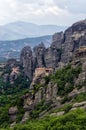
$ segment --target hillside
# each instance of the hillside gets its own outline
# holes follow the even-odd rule
[[[10,59],[4,64],[0,64],[0,95],[1,93],[0,100],[0,105],[1,103],[0,110],[1,113],[0,118],[0,129],[3,130],[5,129],[22,130],[69,130],[67,129],[74,130],[86,130],[86,20],[82,20],[74,24],[65,31],[66,32],[55,33],[52,38],[52,43],[47,49],[43,43],[42,43],[33,48],[33,51],[30,46],[27,46],[22,49],[20,56],[20,62],[15,59]]]
[[[86,118],[85,114],[86,116],[86,111],[85,111],[81,109],[77,109],[77,110],[70,112],[62,116],[58,117],[51,117],[47,116],[46,118],[42,119],[38,120],[40,121],[36,120],[28,121],[27,123],[22,125],[20,124],[16,125],[13,129],[12,128],[10,129],[8,128],[4,129],[0,129],[2,130],[49,130],[47,129],[52,130],[69,130],[67,129],[74,130],[78,130],[76,129],[81,130],[86,130]]]
[[[75,64],[77,62],[72,62],[72,66],[70,65],[67,66],[60,70],[56,71],[56,73],[45,77],[44,75],[38,76],[39,77],[34,77],[33,81],[30,87],[30,90],[23,82],[25,81],[26,84],[26,80],[20,78],[20,83],[19,80],[15,81],[13,85],[12,83],[10,87],[6,85],[6,88],[1,88],[1,90],[3,90],[1,94],[0,101],[1,105],[0,110],[2,113],[0,117],[0,130],[3,126],[7,130],[8,125],[9,126],[15,130],[21,130],[25,129],[30,130],[36,130],[34,129],[41,130],[46,130],[46,128],[51,130],[53,127],[53,130],[55,129],[59,130],[60,129],[73,129],[77,130],[77,128],[80,130],[83,128],[83,130],[85,130],[86,122],[86,86],[86,78],[84,77],[84,73],[86,73],[86,67],[85,62],[83,63],[82,57],[80,60],[81,61],[81,65]],[[15,88],[12,87],[15,86]],[[24,123],[23,125],[21,124]]]
[[[32,48],[42,42],[46,45],[44,46],[49,46],[51,43],[52,36],[50,35],[46,35],[48,36],[37,37],[33,38],[29,38],[17,40],[7,41],[0,41],[0,62],[1,62],[5,61],[10,58],[14,58],[19,59],[20,53],[23,47],[26,46],[31,46]]]
[[[11,23],[1,26],[0,27],[0,41],[13,40],[28,38],[33,37],[38,37],[47,35],[51,35],[56,32],[58,31],[62,31],[65,30],[66,27],[62,26],[52,25],[38,25],[31,23],[19,21],[17,22]]]

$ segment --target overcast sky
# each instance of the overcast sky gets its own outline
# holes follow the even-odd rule
[[[75,22],[79,20],[84,19],[86,18],[86,0],[0,0],[0,24],[5,24],[10,22],[19,21],[23,21],[30,22],[38,24],[48,24],[65,25],[70,25]]]

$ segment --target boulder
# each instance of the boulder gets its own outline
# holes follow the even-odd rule
[[[9,114],[11,122],[16,122],[16,121],[18,110],[17,106],[13,106],[15,107],[11,107],[9,110]]]

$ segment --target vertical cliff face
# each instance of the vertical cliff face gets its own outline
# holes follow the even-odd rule
[[[38,117],[42,117],[40,115],[41,113],[43,117],[43,112],[47,113],[50,109],[57,107],[56,108],[63,106],[62,103],[71,103],[75,97],[82,93],[86,93],[86,43],[86,20],[85,20],[74,24],[63,33],[64,32],[57,33],[53,35],[52,42],[51,46],[49,48],[45,48],[44,44],[42,43],[34,48],[33,51],[30,47],[26,47],[22,49],[21,55],[20,59],[23,66],[25,75],[29,77],[32,82],[29,89],[29,93],[25,94],[22,98],[23,98],[23,108],[25,113],[23,117],[21,122],[24,123],[27,119],[33,115],[34,115],[34,109],[38,113]],[[15,121],[17,112],[18,111],[16,105],[14,111],[15,112],[10,112],[14,109],[12,107],[9,111],[9,114],[13,116],[10,117],[14,119],[12,120]],[[59,70],[52,75],[53,71],[54,70],[59,68],[57,67],[61,67],[62,64],[67,65],[70,61],[70,65],[66,66],[62,69],[59,72]],[[40,110],[40,103],[42,103],[43,109]],[[51,76],[46,77],[47,73]],[[77,109],[75,108],[73,107],[73,109]],[[15,116],[12,115],[15,114]],[[45,107],[47,106],[48,108]]]
[[[32,78],[33,73],[35,69],[35,68],[44,67],[50,68],[50,67],[54,69],[58,68],[60,63],[60,65],[64,64],[64,65],[68,63],[72,60],[73,54],[76,50],[82,46],[86,46],[86,20],[85,20],[78,22],[74,24],[70,27],[63,33],[64,32],[56,33],[54,34],[52,38],[52,43],[50,47],[49,48],[45,48],[44,44],[42,43],[37,46],[33,49],[33,53],[30,47],[26,47],[22,50],[21,55],[21,62],[23,65],[25,73],[31,80]]]
[[[33,52],[34,52],[35,64],[36,67],[44,67],[45,65],[44,56],[46,48],[45,47],[43,43],[39,44],[38,46],[34,47]]]
[[[64,32],[64,39],[65,39],[62,45],[62,49],[63,51],[62,52],[61,61],[65,63],[68,63],[71,59],[73,55],[73,52],[77,51],[75,50],[81,47],[82,46],[86,46],[86,20],[82,21],[81,21],[74,24],[70,27]]]
[[[45,54],[45,61],[46,67],[47,67],[50,68],[48,67],[55,68],[58,66],[58,62],[60,57],[59,54],[59,50],[54,47],[49,47],[51,48],[46,49]]]
[[[64,33],[62,32],[58,33],[55,33],[52,37],[52,42],[51,47],[53,48],[54,47],[58,49],[61,49],[62,48],[62,44],[64,41]]]
[[[61,33],[55,33],[52,38],[52,43],[50,47],[46,49],[45,54],[45,59],[46,67],[50,67],[55,69],[56,68],[58,67],[58,62],[59,62],[61,58],[62,48],[62,44],[64,40],[64,36],[63,32],[59,32]]]
[[[32,79],[33,73],[33,56],[31,48],[28,46],[26,47],[24,47],[21,52],[21,56],[20,57],[21,63],[23,66],[25,75],[29,77],[30,81]]]
[[[33,54],[31,49],[30,47],[26,47],[22,49],[21,55],[20,59],[23,66],[25,75],[29,77],[30,79],[31,81],[32,79],[33,75],[33,71],[34,72],[36,68],[46,67],[48,68],[52,68],[54,69],[58,67],[58,62],[60,61],[61,55],[61,48],[59,48],[59,49],[54,46],[52,46],[46,49],[43,43],[41,44],[40,44],[33,49]]]

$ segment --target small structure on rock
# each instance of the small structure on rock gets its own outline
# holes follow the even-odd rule
[[[76,50],[75,55],[75,57],[82,57],[86,56],[86,46],[84,46],[80,47],[80,48]]]
[[[41,68],[36,68],[35,70],[34,77],[40,77],[38,76],[43,75],[48,76],[48,75],[53,73],[53,69],[51,68],[47,68],[43,67]]]
[[[20,74],[19,73],[19,67],[16,67],[12,68],[12,73]]]

